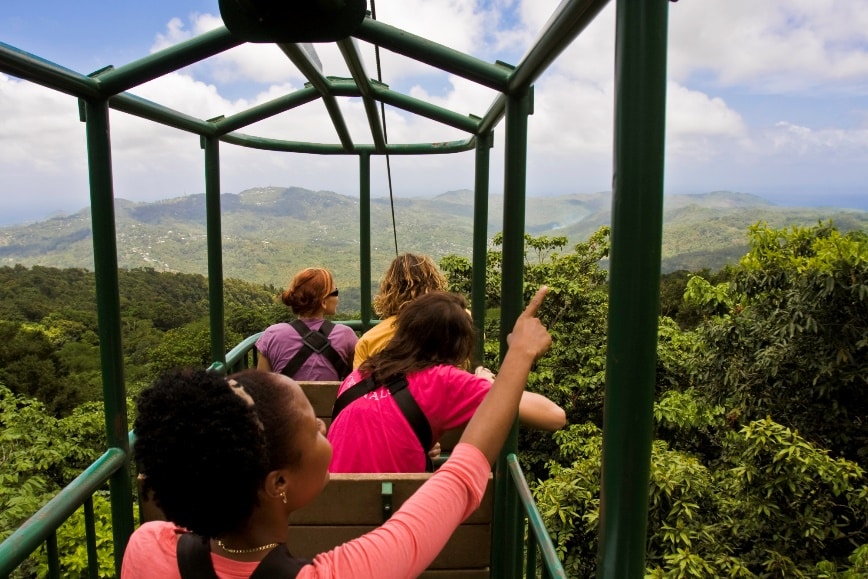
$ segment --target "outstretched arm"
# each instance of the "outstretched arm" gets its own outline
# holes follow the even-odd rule
[[[566,425],[566,416],[565,412],[562,408],[546,397],[540,394],[525,391],[522,395],[519,405],[518,412],[518,416],[519,420],[522,424],[538,430],[554,431],[559,429]]]
[[[517,414],[522,399],[527,378],[533,363],[546,352],[552,342],[547,330],[535,316],[548,290],[544,285],[534,296],[525,310],[517,319],[512,332],[507,338],[509,349],[489,392],[466,427],[460,441],[477,447],[491,463],[495,461]]]

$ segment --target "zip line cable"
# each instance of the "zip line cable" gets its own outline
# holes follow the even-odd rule
[[[387,151],[385,155],[390,202],[392,224],[395,250],[396,258],[398,254],[398,245],[392,182],[390,162],[390,157]],[[377,73],[377,80],[382,84],[382,74],[379,45],[374,44]],[[384,142],[388,145],[388,140],[384,102],[380,101],[381,112],[384,138]],[[375,0],[371,0],[371,13],[372,19],[376,21],[376,11]]]

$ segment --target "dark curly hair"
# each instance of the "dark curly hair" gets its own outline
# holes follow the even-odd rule
[[[170,521],[206,537],[213,537],[242,528],[258,503],[258,493],[268,472],[281,468],[297,466],[301,458],[293,443],[299,421],[293,414],[293,391],[276,383],[281,377],[275,374],[254,370],[245,370],[228,378],[204,370],[187,368],[169,371],[139,394],[134,428],[136,437],[134,448],[137,463],[144,476],[144,492],[153,491],[154,500]]]
[[[383,384],[399,374],[407,374],[441,364],[460,366],[465,363],[473,351],[475,331],[465,298],[459,294],[441,291],[432,291],[416,298],[404,306],[397,316],[395,334],[386,347],[363,362],[359,369],[363,376],[370,375],[376,384]]]

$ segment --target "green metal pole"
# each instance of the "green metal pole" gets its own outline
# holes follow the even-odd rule
[[[225,363],[224,294],[222,258],[222,239],[220,189],[219,139],[215,137],[202,137],[202,146],[205,152],[205,183],[208,268],[210,331],[211,341],[211,361]]]
[[[532,109],[532,90],[520,94],[508,96],[506,102],[505,161],[503,223],[500,351],[502,359],[507,349],[507,336],[523,308],[524,244],[526,181],[527,135],[527,118]],[[506,579],[521,576],[522,538],[519,533],[520,503],[508,473],[506,461],[506,454],[517,452],[517,423],[512,429],[497,463],[495,473],[495,506],[493,515],[491,576]]]
[[[108,106],[106,101],[82,100],[85,115],[94,253],[94,264],[99,327],[100,350],[107,442],[108,447],[122,449],[128,465],[130,453],[123,358],[115,223]],[[113,542],[116,572],[119,577],[123,553],[133,529],[132,490],[127,467],[114,472],[110,479]]]
[[[371,308],[372,299],[371,284],[371,182],[370,153],[363,153],[359,155],[360,165],[360,282],[361,318],[363,331],[369,329],[372,315]]]
[[[477,330],[474,360],[474,364],[482,364],[484,357],[484,329],[486,313],[486,281],[488,238],[488,209],[490,170],[490,151],[493,140],[491,132],[478,136],[476,146],[475,169],[473,241],[472,269],[471,308],[474,324]]]
[[[616,12],[615,117],[609,311],[598,566],[598,578],[639,578],[644,576],[656,355],[663,203],[667,26],[668,0],[619,0]]]

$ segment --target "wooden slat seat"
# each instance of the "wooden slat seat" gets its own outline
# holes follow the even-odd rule
[[[373,530],[385,520],[383,505],[383,483],[391,483],[391,507],[394,512],[432,475],[425,473],[360,474],[331,474],[331,480],[321,495],[308,505],[291,514],[289,543],[293,546],[293,554],[300,557],[312,557]],[[422,577],[447,577],[477,579],[488,576],[491,528],[493,484],[491,478],[482,504],[454,533],[447,544]]]

